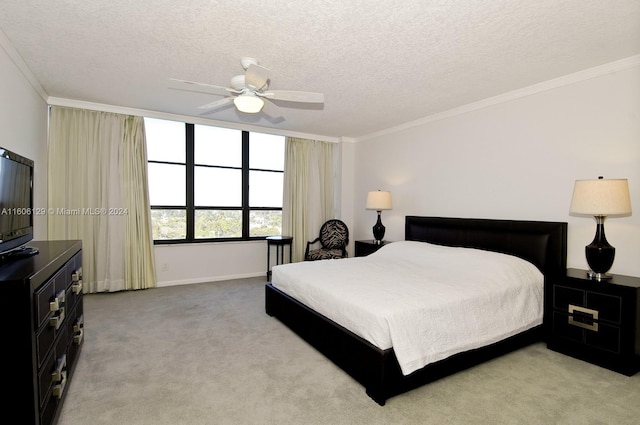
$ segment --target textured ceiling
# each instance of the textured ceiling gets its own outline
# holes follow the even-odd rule
[[[49,96],[231,122],[323,136],[357,138],[450,109],[592,67],[640,54],[640,0],[317,0],[223,1],[203,0],[67,0],[63,1],[1,0],[0,28]],[[252,56],[271,71],[271,89],[301,90],[325,93],[325,103],[320,107],[300,107],[281,103],[284,120],[277,122],[263,116],[242,114],[230,108],[205,116],[197,107],[221,97],[210,94],[171,90],[170,77],[228,86],[231,77],[243,72],[239,62],[242,56]]]

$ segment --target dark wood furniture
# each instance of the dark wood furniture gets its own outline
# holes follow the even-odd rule
[[[289,236],[266,236],[267,246],[267,280],[270,281],[271,275],[271,246],[276,246],[276,265],[284,263],[284,248],[287,244],[289,247],[289,261],[291,261],[292,255],[292,243],[293,237]]]
[[[613,274],[611,279],[600,281],[589,279],[585,270],[569,269],[564,274],[548,279],[545,288],[545,320],[548,335],[547,344],[550,349],[590,362],[626,375],[630,376],[640,371],[640,278]]]
[[[531,343],[541,340],[543,334],[540,326],[486,347],[461,353],[427,366],[407,376],[402,374],[393,349],[382,350],[279,290],[270,284],[266,284],[266,314],[276,317],[364,386],[368,395],[380,405],[384,405],[389,398]],[[406,216],[405,224],[405,239],[452,246],[470,247],[506,253],[527,259],[538,267],[547,276],[556,275],[566,270],[566,251],[567,223],[557,222],[520,221]]]
[[[50,425],[56,423],[82,345],[83,335],[82,254],[80,241],[46,241],[28,243],[40,252],[34,256],[0,264],[0,286],[6,301],[4,314],[9,321],[4,331],[6,344],[1,355],[2,363],[8,368],[6,372],[14,376],[2,399],[2,411],[5,418],[13,418],[16,424]]]
[[[375,252],[383,246],[391,242],[385,241],[384,240],[379,243],[377,241],[369,239],[371,240],[359,240],[355,242],[355,257],[367,256]]]

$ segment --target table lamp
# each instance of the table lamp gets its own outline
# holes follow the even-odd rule
[[[610,278],[606,273],[611,267],[614,261],[615,253],[615,248],[609,244],[605,236],[604,223],[605,217],[631,215],[631,204],[627,179],[604,179],[601,175],[598,179],[590,180],[576,180],[569,214],[594,216],[596,220],[596,233],[593,241],[585,247],[586,260],[590,268],[588,276],[593,279],[600,280]]]
[[[385,227],[381,221],[381,210],[388,210],[392,209],[392,204],[391,193],[387,191],[379,191],[372,191],[367,193],[366,208],[368,210],[377,210],[377,221],[373,228],[373,232],[374,238],[377,244],[381,244],[383,238],[385,233]]]

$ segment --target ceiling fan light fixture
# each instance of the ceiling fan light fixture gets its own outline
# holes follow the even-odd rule
[[[264,105],[264,100],[257,96],[253,94],[243,94],[234,98],[233,102],[238,110],[245,113],[256,113],[260,112]]]

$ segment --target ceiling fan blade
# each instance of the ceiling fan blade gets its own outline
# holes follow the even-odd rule
[[[269,79],[268,75],[269,69],[263,67],[255,64],[250,64],[245,73],[245,83],[246,87],[254,89],[259,90],[265,87],[268,83]]]
[[[280,119],[284,117],[282,117],[281,108],[276,105],[270,101],[269,100],[265,100],[264,105],[261,111],[273,119]]]
[[[227,98],[220,99],[215,101],[198,107],[198,109],[203,109],[208,111],[209,112],[213,112],[213,111],[221,109],[230,105],[234,102],[232,97],[225,97]]]
[[[235,92],[233,89],[221,86],[191,81],[171,78],[170,80],[175,84],[169,88],[188,91],[199,91],[204,93],[221,95],[223,96],[228,95],[229,92]]]
[[[299,91],[277,90],[272,90],[263,93],[262,96],[268,99],[274,100],[278,100],[294,102],[315,103],[324,103],[324,96],[322,93],[306,92]]]

